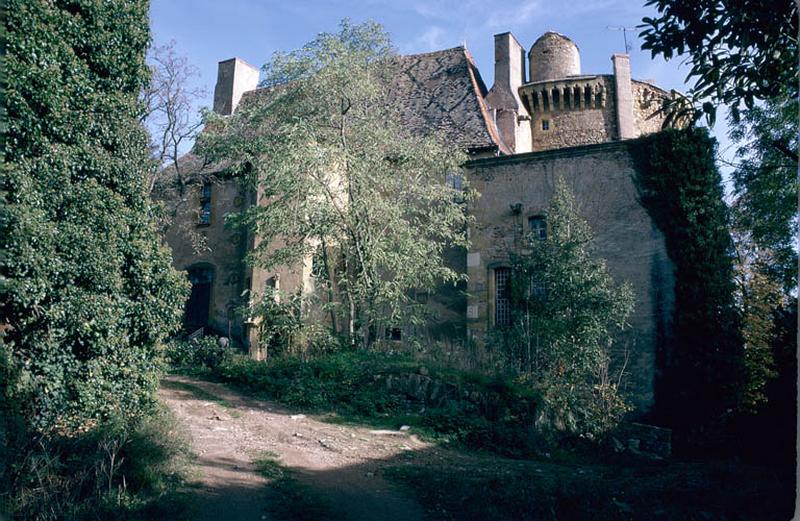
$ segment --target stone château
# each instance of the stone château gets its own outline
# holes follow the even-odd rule
[[[597,255],[605,259],[616,282],[628,281],[635,291],[636,305],[629,327],[616,341],[614,358],[627,360],[628,388],[640,413],[652,407],[657,354],[669,340],[674,291],[673,267],[667,253],[664,237],[639,201],[634,180],[635,172],[629,149],[630,140],[662,129],[661,101],[675,94],[632,77],[628,55],[611,55],[611,74],[583,73],[579,49],[571,39],[554,32],[546,32],[527,51],[511,33],[495,34],[494,84],[488,91],[468,50],[462,47],[396,58],[391,97],[401,108],[403,123],[416,133],[443,129],[453,145],[465,149],[470,156],[465,175],[482,196],[469,207],[475,221],[470,233],[471,250],[451,253],[450,261],[469,276],[465,286],[445,289],[429,298],[438,318],[428,331],[431,339],[458,343],[468,338],[480,342],[491,328],[509,321],[509,305],[505,291],[510,271],[509,254],[521,248],[528,232],[547,234],[546,210],[558,176],[567,180],[595,234]],[[177,269],[186,270],[193,286],[186,317],[187,328],[207,327],[234,338],[257,356],[253,327],[234,313],[245,290],[257,293],[267,285],[288,291],[314,291],[311,261],[270,271],[247,265],[242,259],[259,238],[224,227],[224,215],[257,203],[257,197],[234,179],[220,180],[190,152],[178,162],[188,181],[184,205],[174,205],[176,216],[166,233]],[[259,70],[238,58],[220,62],[213,110],[227,116],[258,94]],[[198,253],[193,246],[192,236],[201,238],[207,247]]]

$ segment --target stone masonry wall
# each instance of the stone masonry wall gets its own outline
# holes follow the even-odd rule
[[[470,182],[482,195],[472,206],[475,224],[470,231],[472,244],[467,260],[469,280],[467,313],[469,334],[480,340],[493,325],[493,269],[500,266],[508,266],[509,252],[520,248],[529,217],[544,214],[552,197],[557,177],[562,175],[577,198],[582,216],[593,227],[597,256],[606,259],[615,282],[629,281],[635,293],[635,309],[629,320],[631,327],[619,335],[613,348],[612,357],[615,364],[621,364],[626,358],[627,387],[638,413],[645,413],[652,405],[657,350],[668,334],[673,300],[673,267],[668,258],[663,236],[639,202],[633,180],[634,170],[626,145],[621,142],[526,154],[502,158],[474,161],[470,165]],[[510,205],[521,205],[521,213],[514,216]]]
[[[643,135],[657,132],[661,130],[664,119],[664,114],[658,113],[661,106],[662,100],[670,96],[665,91],[648,83],[634,80],[632,82],[633,98],[634,120],[637,135]]]
[[[222,180],[213,182],[211,200],[212,208],[210,225],[198,225],[202,182],[188,183],[184,198],[171,200],[168,210],[175,212],[172,222],[166,233],[166,239],[172,249],[174,266],[181,271],[196,266],[212,267],[214,271],[209,310],[209,325],[223,334],[228,335],[228,319],[232,318],[231,331],[233,338],[242,338],[242,324],[231,315],[232,309],[238,305],[244,282],[244,268],[242,260],[247,237],[224,226],[224,218],[227,213],[241,210],[246,200],[237,180]],[[194,250],[199,245],[199,251]]]

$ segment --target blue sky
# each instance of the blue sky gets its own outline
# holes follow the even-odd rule
[[[404,54],[426,52],[465,44],[475,59],[487,87],[491,87],[493,76],[493,35],[510,30],[527,49],[544,31],[555,30],[572,38],[580,48],[583,73],[611,73],[611,53],[624,51],[623,34],[607,27],[636,27],[644,16],[651,16],[655,12],[642,6],[644,0],[592,0],[565,2],[558,0],[503,0],[499,1],[447,0],[438,2],[369,0],[329,1],[187,0],[151,0],[151,24],[154,42],[161,45],[175,39],[178,51],[200,70],[198,84],[206,88],[207,95],[200,105],[211,106],[218,62],[236,56],[259,67],[269,60],[273,52],[295,49],[313,38],[318,32],[336,32],[339,20],[348,17],[356,23],[370,19],[383,24],[399,51]],[[667,62],[660,58],[653,59],[639,49],[641,42],[634,31],[628,34],[633,78],[653,81],[663,88],[685,90],[683,82],[687,69],[677,58]],[[728,147],[724,122],[719,120],[714,130],[723,151]]]

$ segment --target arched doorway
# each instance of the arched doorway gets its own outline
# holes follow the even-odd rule
[[[214,275],[214,267],[207,265],[195,266],[188,268],[188,277],[191,283],[191,294],[186,306],[185,321],[187,328],[191,330],[208,326],[211,293]]]

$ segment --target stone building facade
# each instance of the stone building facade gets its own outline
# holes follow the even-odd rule
[[[471,250],[449,252],[449,263],[468,273],[467,287],[445,290],[431,301],[438,309],[439,322],[431,329],[455,342],[470,338],[480,343],[490,329],[498,325],[499,310],[504,304],[498,288],[512,252],[519,250],[523,238],[532,228],[546,228],[546,211],[558,177],[563,177],[575,193],[583,216],[593,227],[598,255],[606,259],[614,280],[631,282],[637,303],[630,328],[617,339],[615,358],[627,360],[630,390],[638,410],[645,413],[652,405],[657,351],[668,341],[673,297],[673,272],[662,234],[639,202],[634,181],[635,172],[628,148],[632,139],[659,130],[663,122],[658,112],[661,100],[673,95],[647,82],[632,80],[628,55],[612,55],[612,74],[583,74],[578,46],[565,36],[548,31],[527,52],[511,33],[495,34],[495,81],[488,91],[468,51],[464,47],[396,58],[389,102],[400,104],[404,124],[416,132],[445,131],[452,143],[471,154],[465,173],[481,196],[469,208],[476,221],[470,231]],[[241,294],[267,286],[312,292],[311,261],[272,272],[247,266],[242,258],[259,239],[224,227],[224,215],[258,202],[258,195],[243,188],[237,180],[221,177],[190,153],[178,162],[188,181],[182,205],[172,204],[174,219],[167,233],[177,268],[187,270],[195,286],[187,312],[188,327],[207,326],[252,346],[254,325],[237,320],[232,310],[241,303]],[[238,59],[220,62],[214,109],[225,116],[257,95],[258,70]],[[204,248],[193,248],[185,233],[187,226],[201,236]],[[169,206],[180,198],[166,197]]]

